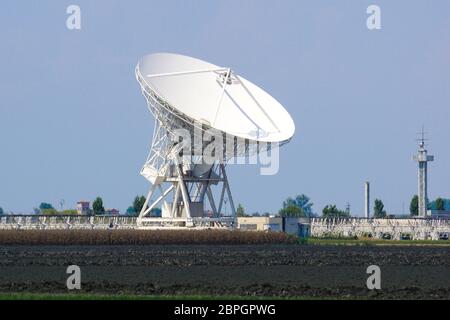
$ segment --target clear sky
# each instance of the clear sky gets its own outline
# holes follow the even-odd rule
[[[138,174],[148,152],[154,123],[134,77],[134,67],[141,56],[154,52],[171,52],[191,55],[222,66],[230,66],[238,73],[264,88],[280,101],[291,114],[296,125],[296,132],[292,142],[281,149],[280,172],[274,176],[261,176],[257,166],[230,166],[228,174],[236,203],[242,203],[248,212],[276,212],[286,197],[304,193],[311,197],[317,213],[329,202],[343,209],[348,201],[354,215],[363,215],[364,181],[371,181],[372,199],[382,198],[389,213],[407,212],[411,196],[417,192],[416,165],[411,158],[417,149],[416,134],[424,124],[431,138],[429,149],[436,159],[430,166],[429,197],[450,197],[450,1],[437,1],[326,1],[248,1],[123,1],[16,1],[2,0],[0,7],[0,205],[7,211],[30,212],[44,200],[58,206],[60,199],[65,199],[66,207],[74,207],[77,200],[93,200],[97,195],[102,196],[106,207],[126,210],[135,195],[147,193],[148,183]],[[66,9],[71,3],[81,6],[81,30],[66,29]],[[368,30],[366,9],[371,3],[381,7],[381,30]]]

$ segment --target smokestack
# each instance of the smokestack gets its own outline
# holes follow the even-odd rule
[[[369,182],[365,182],[365,218],[370,218],[370,184]]]

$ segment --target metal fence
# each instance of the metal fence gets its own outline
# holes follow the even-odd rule
[[[0,217],[0,229],[108,229],[129,229],[136,228],[136,217],[122,216],[103,216],[61,215],[49,216],[51,215],[4,215]]]

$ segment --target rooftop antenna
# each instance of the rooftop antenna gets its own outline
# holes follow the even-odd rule
[[[415,140],[418,141],[419,141],[419,146],[420,148],[424,148],[425,146],[425,141],[430,141],[426,137],[427,132],[425,132],[424,125],[422,125],[422,127],[421,131],[416,134],[419,135],[419,138]]]

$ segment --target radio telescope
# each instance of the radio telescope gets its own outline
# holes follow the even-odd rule
[[[219,66],[186,56],[167,53],[155,53],[143,57],[136,66],[135,74],[150,111],[155,119],[153,137],[150,153],[140,173],[152,184],[138,219],[138,225],[143,226],[165,226],[232,227],[235,223],[236,213],[225,169],[226,163],[234,157],[246,157],[257,154],[264,148],[269,149],[289,142],[295,131],[293,120],[283,106],[262,89],[237,74],[229,68]],[[161,205],[161,217],[152,217],[153,209]],[[207,152],[213,142],[215,147],[213,152]],[[211,210],[205,211],[206,199]]]

